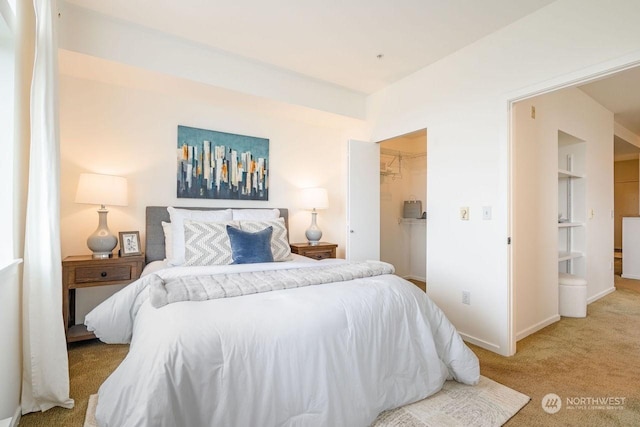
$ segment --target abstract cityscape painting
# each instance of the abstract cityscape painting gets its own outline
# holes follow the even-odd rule
[[[269,161],[269,139],[260,138],[189,127],[179,125],[177,140],[177,198],[256,200],[268,201]]]

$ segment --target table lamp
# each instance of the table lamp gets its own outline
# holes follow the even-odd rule
[[[111,233],[107,225],[107,215],[108,211],[104,205],[127,206],[127,180],[121,177],[106,175],[82,173],[79,179],[75,200],[76,203],[101,205],[97,211],[99,216],[99,222],[98,227],[95,232],[88,237],[87,242],[88,247],[93,253],[93,259],[103,259],[111,257],[113,249],[117,246],[118,240],[116,236]]]
[[[328,194],[326,188],[307,188],[302,190],[302,207],[306,209],[312,209],[312,219],[310,227],[306,230],[305,235],[310,246],[317,246],[322,236],[322,232],[317,225],[317,214],[316,210],[321,209],[328,209]]]

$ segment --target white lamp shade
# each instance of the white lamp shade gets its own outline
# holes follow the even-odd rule
[[[128,198],[127,181],[125,178],[116,176],[95,174],[83,173],[80,176],[75,199],[76,203],[100,205],[123,206],[128,206]]]
[[[306,209],[328,209],[328,194],[326,188],[307,188],[302,190],[301,197],[301,206]]]

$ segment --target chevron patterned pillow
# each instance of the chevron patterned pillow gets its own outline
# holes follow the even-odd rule
[[[238,222],[234,221],[220,222],[215,223],[184,220],[185,249],[185,266],[227,265],[232,263],[232,251],[229,238],[226,227],[228,225],[238,228]]]
[[[243,220],[239,221],[240,229],[244,231],[255,232],[262,230],[272,225],[273,229],[271,243],[271,248],[274,260],[275,261],[286,261],[290,259],[291,252],[289,244],[287,231],[283,217],[272,220],[263,220],[259,221],[249,220]]]

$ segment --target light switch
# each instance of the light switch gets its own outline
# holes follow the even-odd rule
[[[460,219],[463,220],[469,220],[469,207],[461,207],[460,210]]]
[[[492,210],[491,206],[483,206],[482,211],[483,220],[491,220],[492,218]]]

